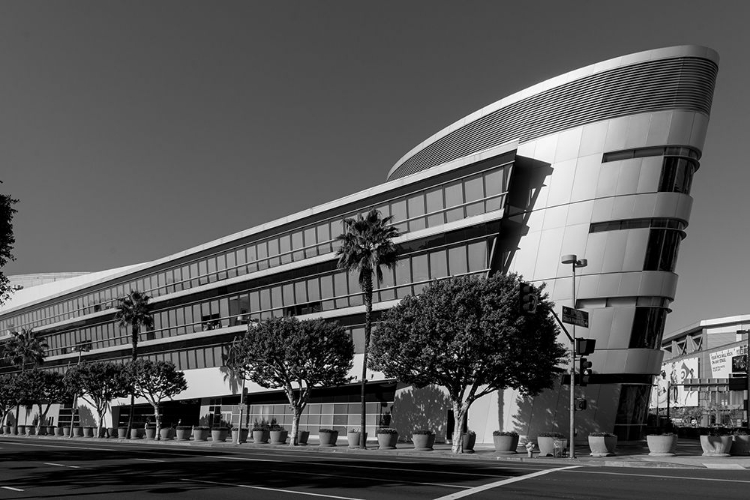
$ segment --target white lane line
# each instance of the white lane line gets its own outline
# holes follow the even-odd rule
[[[395,471],[430,474],[467,476],[497,478],[499,474],[490,474],[470,473],[446,471],[438,471],[440,472],[426,470],[405,468],[385,467],[379,467],[338,463],[334,466],[337,467],[367,469],[373,469],[383,471]],[[318,465],[316,466],[327,465],[320,462],[310,462],[301,461],[292,463],[297,464]]]
[[[137,458],[133,459],[139,461],[158,462],[162,463],[166,461],[165,460],[155,459]]]
[[[434,483],[419,482],[396,479],[387,479],[375,478],[367,476],[353,476],[337,474],[329,474],[294,471],[293,475],[305,475],[342,478],[347,479],[361,479],[371,481],[389,482],[390,483],[396,482],[400,484],[413,484],[418,485],[437,486],[458,489],[468,489],[472,487],[448,484]],[[289,473],[289,471],[271,470],[274,472]]]
[[[8,486],[2,486],[1,488],[10,490],[18,492],[22,492],[25,490]]]
[[[66,467],[78,469],[81,467],[79,466],[71,465],[67,465],[55,463],[45,463],[43,464],[48,465],[62,467]]]
[[[71,449],[89,450],[102,451],[117,451],[114,449],[103,448],[93,447],[71,446],[58,446],[37,444],[23,443],[23,446],[39,447],[48,448]]]
[[[460,492],[441,497],[434,500],[452,500],[465,497],[477,493],[501,486],[529,479],[554,472],[581,467],[579,466],[569,466],[565,467],[540,471],[533,473],[517,477],[506,479],[499,481],[476,487]]]
[[[280,460],[267,459],[251,458],[240,457],[228,456],[209,456],[210,458],[221,459],[231,460],[250,461],[273,462],[280,462]],[[201,457],[206,459],[206,456]]]
[[[704,465],[707,469],[726,470],[745,470],[744,466],[737,464],[729,464],[709,463],[705,463],[701,465]]]
[[[201,483],[224,486],[228,486],[270,491],[319,497],[336,499],[341,500],[365,500],[360,498],[337,496],[290,490],[275,488],[237,484],[223,483],[211,481],[182,478],[181,481]]]

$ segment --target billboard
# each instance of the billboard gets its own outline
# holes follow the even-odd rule
[[[733,358],[738,357],[743,357],[747,351],[747,345],[742,345],[731,348],[709,353],[709,358],[711,366],[710,378],[728,378],[732,376],[734,363]],[[739,368],[740,360],[737,360],[738,365],[735,365]],[[737,373],[745,373],[743,371]]]
[[[668,405],[672,407],[694,406],[698,406],[698,391],[694,390],[686,390],[683,384],[686,379],[699,378],[699,368],[698,357],[692,357],[674,361],[669,361],[664,363],[660,373],[656,378],[652,394],[650,406],[653,408],[666,408]]]

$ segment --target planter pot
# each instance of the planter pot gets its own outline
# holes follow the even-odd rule
[[[156,435],[156,427],[147,427],[145,430],[145,438],[151,440],[155,439]]]
[[[3,427],[3,434],[8,435],[12,434],[11,433],[11,426],[7,425]]]
[[[28,436],[35,435],[36,433],[36,428],[33,426],[26,426],[26,435],[30,435]]]
[[[742,456],[750,455],[750,435],[735,435],[733,438],[733,443],[730,451],[731,455]]]
[[[118,433],[117,428],[111,427],[106,429],[108,438],[116,438],[118,437]]]
[[[467,433],[462,435],[462,439],[463,443],[462,444],[464,453],[474,453],[474,447],[476,439],[476,433]]]
[[[298,445],[307,445],[308,443],[309,435],[309,431],[299,431],[298,434]]]
[[[253,442],[256,444],[267,444],[270,436],[270,432],[265,430],[252,430]]]
[[[377,438],[379,446],[379,449],[383,450],[390,449],[396,449],[396,445],[398,440],[398,434],[378,433]]]
[[[55,427],[54,430],[54,435],[57,436],[63,436],[64,430],[64,428],[62,427]]]
[[[563,450],[567,449],[567,440],[563,438],[549,437],[543,437],[541,436],[537,438],[537,442],[540,452],[540,456],[543,457],[549,456],[554,457],[556,456],[556,450],[561,457]],[[557,448],[555,445],[556,441],[558,444]]]
[[[335,447],[338,436],[338,431],[319,433],[319,447]]]
[[[435,439],[435,434],[412,434],[412,440],[414,444],[415,450],[426,451],[432,451]]]
[[[219,428],[213,429],[211,431],[212,442],[225,442],[228,435],[228,429],[224,428]]]
[[[79,427],[73,427],[73,437],[82,437],[83,435],[83,428]]]
[[[123,439],[127,438],[127,427],[119,427],[117,430],[117,436],[119,439]]]
[[[493,434],[493,441],[496,453],[501,454],[513,454],[517,453],[516,448],[517,450],[519,439],[519,435],[504,435],[494,436]]]
[[[94,434],[94,428],[92,427],[84,427],[83,430],[83,437],[89,438],[93,438]]]
[[[270,444],[285,444],[288,436],[288,430],[271,430],[270,433]]]
[[[26,433],[26,426],[24,425],[18,425],[17,428],[17,434],[20,435],[25,435]]]
[[[167,427],[165,428],[161,428],[160,431],[160,436],[161,440],[172,440],[173,438],[173,431],[171,427]]]
[[[650,453],[648,454],[651,456],[674,456],[677,443],[677,435],[647,435],[647,442]]]
[[[703,452],[703,456],[724,457],[729,456],[732,444],[732,436],[716,436],[700,435],[700,441]]]
[[[190,427],[177,427],[176,432],[176,436],[178,441],[187,441],[191,438],[192,428]]]
[[[193,440],[196,441],[207,441],[210,431],[210,429],[193,428]]]
[[[349,448],[359,448],[360,446],[361,432],[347,432],[347,439]],[[367,434],[365,432],[365,442],[367,438]]]
[[[71,433],[71,428],[67,426],[66,426],[62,428],[62,435],[65,437],[70,437]]]
[[[249,429],[242,429],[236,428],[232,428],[231,432],[232,438],[232,442],[246,443],[248,438]],[[237,441],[237,435],[239,432],[239,441]]]
[[[132,428],[131,431],[130,438],[133,440],[142,438],[144,434],[142,429],[138,429]]]
[[[590,456],[595,457],[603,457],[615,455],[615,451],[617,443],[617,436],[588,436],[588,441],[591,453]]]

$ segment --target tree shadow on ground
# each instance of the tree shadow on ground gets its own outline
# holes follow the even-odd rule
[[[421,429],[428,429],[435,433],[437,442],[445,442],[447,427],[447,416],[451,408],[451,402],[444,390],[436,386],[432,385],[421,389],[410,386],[404,386],[397,388],[393,406],[391,427],[399,431],[399,441],[410,441],[412,432]]]

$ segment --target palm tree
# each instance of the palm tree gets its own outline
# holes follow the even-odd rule
[[[359,273],[358,280],[364,296],[365,310],[365,339],[362,368],[361,389],[361,423],[360,446],[366,449],[366,413],[365,392],[367,377],[368,348],[370,341],[372,323],[371,319],[373,291],[373,274],[378,285],[383,281],[382,265],[391,270],[395,268],[399,250],[393,239],[399,236],[399,230],[391,224],[392,217],[382,217],[378,210],[373,209],[364,216],[358,215],[356,219],[348,218],[343,221],[344,232],[336,238],[342,244],[336,253],[338,257],[338,267],[347,271]]]
[[[31,329],[22,328],[20,333],[16,331],[10,331],[11,338],[3,345],[2,354],[3,359],[17,367],[23,372],[30,363],[33,367],[40,366],[43,362],[48,345],[45,339]],[[15,417],[14,428],[17,429],[20,403],[17,403]]]
[[[115,318],[121,328],[131,327],[132,360],[133,364],[137,359],[137,349],[140,331],[142,327],[148,329],[153,328],[154,322],[151,312],[151,306],[149,302],[150,297],[144,293],[136,290],[133,290],[124,297],[119,299],[119,306]],[[135,393],[131,390],[131,398],[128,422],[127,436],[129,436],[132,428],[134,404]]]

